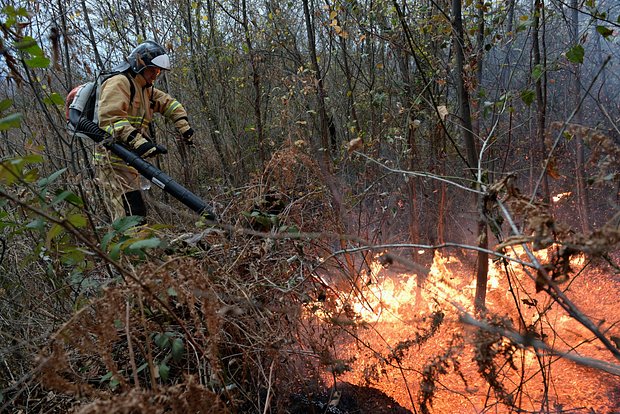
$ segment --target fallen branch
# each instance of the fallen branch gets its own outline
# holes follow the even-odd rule
[[[543,353],[560,357],[584,366],[600,370],[616,376],[620,376],[620,365],[611,363],[593,358],[585,357],[572,353],[560,351],[552,348],[542,341],[531,336],[527,336],[522,335],[517,332],[495,326],[475,318],[465,311],[457,304],[452,304],[461,310],[461,314],[459,320],[464,323],[484,330],[488,332],[498,334],[508,339],[514,344],[523,348],[533,348],[538,356]]]

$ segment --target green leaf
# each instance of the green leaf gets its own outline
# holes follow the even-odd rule
[[[29,229],[37,230],[41,231],[43,230],[45,226],[45,222],[43,219],[39,218],[37,218],[26,225],[25,227]]]
[[[5,99],[0,101],[0,112],[4,111],[9,108],[13,105],[13,101],[10,99]]]
[[[25,181],[29,183],[33,183],[37,181],[39,178],[39,172],[38,168],[33,168],[25,172],[22,178]]]
[[[57,171],[51,174],[50,176],[43,178],[37,183],[40,188],[44,187],[48,185],[53,182],[64,173],[67,169],[68,168],[64,168],[62,169]]]
[[[16,11],[16,15],[18,16],[25,17],[30,17],[28,12],[26,8],[22,6],[23,7],[19,7]]]
[[[287,225],[282,225],[279,229],[278,231],[282,233],[298,233],[300,232],[298,227],[294,225],[289,226]]]
[[[109,243],[113,238],[116,234],[115,232],[109,232],[103,237],[101,243],[101,247],[104,251],[107,250],[107,247]]]
[[[52,105],[57,105],[62,106],[66,103],[64,99],[60,94],[56,93],[52,93],[51,95],[47,97],[43,100],[45,104]]]
[[[121,248],[121,247],[120,243],[118,243],[113,245],[109,253],[111,258],[114,260],[118,260],[120,256]]]
[[[14,158],[12,161],[13,163],[17,163],[32,164],[41,163],[44,161],[44,157],[42,155],[36,154],[31,154],[21,157]]]
[[[7,164],[9,163],[0,164],[0,183],[9,186],[13,184],[17,179],[20,175],[18,169],[13,165]]]
[[[544,72],[544,69],[542,65],[538,64],[539,65],[536,65],[532,71],[532,78],[535,80],[533,81],[538,81],[541,79]]]
[[[109,385],[111,389],[115,389],[120,383],[120,382],[116,377],[112,377],[110,380]]]
[[[158,366],[159,371],[159,375],[162,380],[163,381],[167,381],[169,377],[170,368],[167,364],[163,363]]]
[[[115,220],[112,224],[113,229],[120,233],[124,233],[127,230],[138,225],[143,219],[139,216],[125,216]]]
[[[58,224],[54,224],[49,231],[46,238],[46,245],[49,245],[52,240],[65,232],[64,228]]]
[[[100,383],[102,383],[112,378],[113,374],[113,372],[109,371],[111,372],[108,372],[100,378]]]
[[[2,118],[0,118],[0,131],[4,131],[13,128],[19,128],[21,125],[22,118],[22,114],[20,113],[15,113]]]
[[[163,333],[157,333],[154,338],[154,341],[156,345],[160,348],[165,350],[170,348],[171,342],[170,340],[173,335],[171,332],[167,332]]]
[[[44,68],[48,67],[50,63],[50,59],[47,58],[42,56],[37,56],[37,57],[30,59],[25,60],[26,65],[32,68]]]
[[[613,30],[610,29],[604,26],[598,25],[600,26],[596,26],[596,31],[600,34],[606,39],[613,34]]]
[[[145,248],[155,248],[160,246],[161,245],[161,241],[158,237],[153,237],[153,238],[142,240],[137,241],[131,244],[128,248],[132,250],[140,249]]]
[[[520,95],[522,100],[525,104],[529,106],[534,102],[535,96],[535,92],[532,90],[523,90]]]
[[[61,260],[63,264],[70,266],[74,266],[83,261],[85,257],[85,253],[79,249],[75,248],[76,249],[71,249],[66,252],[61,256]]]
[[[51,204],[54,205],[64,200],[77,207],[81,207],[85,204],[82,199],[72,192],[68,190],[64,190],[57,193],[56,197],[54,199]]]
[[[580,44],[579,44],[572,46],[566,54],[567,57],[570,62],[574,63],[578,63],[580,64],[584,62],[584,57],[585,51],[582,45]]]
[[[81,214],[71,214],[73,215],[69,215],[66,219],[70,224],[76,228],[86,227],[87,220],[85,216]]]
[[[37,43],[35,39],[29,36],[25,36],[21,41],[15,43],[15,47],[21,51],[26,52],[32,55],[32,56],[39,57],[43,56],[43,51]]]
[[[171,351],[173,359],[177,362],[178,362],[183,358],[185,350],[183,340],[180,338],[175,338],[172,343],[172,347]]]

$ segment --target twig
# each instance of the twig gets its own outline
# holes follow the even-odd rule
[[[550,347],[542,341],[529,336],[524,336],[516,332],[494,326],[480,320],[476,319],[468,313],[457,304],[452,304],[461,310],[460,321],[466,324],[477,327],[489,332],[498,334],[510,340],[515,344],[519,345],[526,348],[530,347],[534,349],[537,355],[540,355],[539,351],[552,355],[558,356],[584,366],[597,369],[611,374],[616,376],[620,376],[620,365],[611,363],[593,358],[583,357],[578,355],[557,350]]]
[[[429,245],[405,243],[401,243],[397,244],[365,245],[353,248],[349,248],[337,251],[322,259],[326,260],[336,255],[346,252],[350,253],[355,252],[371,250],[380,250],[402,248],[414,249],[435,250],[446,248],[458,248],[483,252],[521,265],[523,266],[535,268],[535,264],[521,260],[517,258],[502,254],[496,251],[482,248],[477,246],[468,245],[456,243],[444,243],[436,245]],[[390,257],[403,264],[410,266],[414,269],[423,273],[424,274],[428,274],[429,270],[416,263],[401,257],[393,255]]]
[[[425,172],[411,171],[396,169],[390,167],[361,152],[355,151],[354,153],[372,162],[377,164],[383,168],[393,173],[409,176],[428,178],[434,179],[457,187],[468,192],[472,192],[477,194],[484,195],[485,193],[474,188],[468,187],[457,183],[445,177]]]
[[[153,357],[152,350],[148,336],[145,341],[147,362],[148,364],[150,377],[151,381],[151,386],[156,393],[158,386],[155,373],[155,368],[153,362]],[[140,308],[142,326],[146,329],[146,320],[144,310],[144,306],[142,300],[141,294],[138,294],[138,301]]]
[[[273,370],[275,362],[275,359],[273,359],[270,366],[268,381],[267,394],[265,398],[265,404],[263,412],[263,414],[267,414],[269,412],[270,402],[270,401],[272,397],[271,393],[272,387],[272,380]]]
[[[125,331],[127,338],[127,343],[130,362],[134,379],[134,384],[136,388],[140,388],[134,351],[131,338],[130,327],[130,306],[129,301],[126,301]]]

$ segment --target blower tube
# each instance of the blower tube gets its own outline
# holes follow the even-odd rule
[[[109,150],[119,157],[129,165],[133,167],[143,176],[149,180],[154,184],[203,217],[208,220],[215,221],[215,215],[204,201],[160,170],[120,144],[112,142],[106,144],[105,140],[111,136],[103,130],[96,124],[90,120],[84,117],[76,110],[71,109],[70,112],[69,122],[75,125],[75,131],[84,134],[98,143],[102,143]]]

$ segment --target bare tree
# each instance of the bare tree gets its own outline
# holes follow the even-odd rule
[[[475,170],[478,166],[478,156],[474,138],[469,93],[465,81],[465,62],[464,49],[465,41],[462,17],[462,5],[461,0],[452,0],[452,18],[454,34],[454,46],[456,58],[455,72],[457,88],[457,94],[459,105],[459,112],[468,165],[466,175],[476,177],[476,188],[481,191],[484,187],[484,173],[480,170]],[[481,311],[485,309],[486,293],[488,274],[488,255],[482,249],[486,250],[488,246],[488,234],[485,216],[486,206],[483,195],[476,194],[476,202],[478,209],[478,245],[481,249],[478,253],[476,275],[476,293],[474,302],[477,310]]]
[[[586,233],[590,233],[590,214],[588,204],[588,194],[585,179],[584,144],[583,139],[579,134],[575,138],[575,149],[576,153],[575,164],[575,173],[577,184],[577,192],[579,216],[582,231]],[[571,89],[572,95],[572,102],[576,111],[575,120],[578,124],[582,124],[581,108],[581,97],[582,87],[580,62],[573,64],[573,85]],[[580,45],[579,38],[579,5],[577,0],[571,0],[570,42],[572,47],[576,47]]]
[[[536,173],[540,173],[542,185],[542,197],[545,202],[551,202],[549,186],[546,170],[540,171],[540,168],[543,164],[543,158],[547,152],[545,142],[545,138],[547,111],[547,72],[546,57],[541,50],[541,44],[543,45],[542,50],[544,50],[545,20],[545,8],[543,0],[535,0],[534,4],[533,17],[532,46],[534,68],[533,73],[536,93],[537,111],[537,133],[531,146],[532,150],[531,154],[533,175],[532,173],[532,179],[536,178]],[[532,187],[535,190],[533,196],[535,195],[537,185]]]

